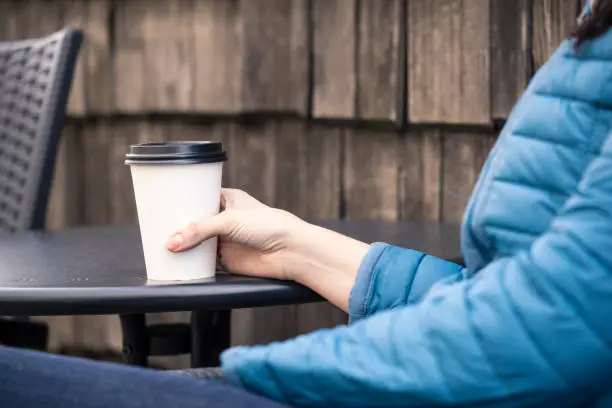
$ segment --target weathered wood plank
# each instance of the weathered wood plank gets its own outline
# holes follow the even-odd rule
[[[277,146],[278,134],[284,125],[274,120],[264,122],[244,124],[234,135],[230,151],[238,159],[228,162],[232,176],[228,183],[230,187],[244,189],[262,202],[273,205],[276,199]],[[262,344],[291,337],[296,331],[296,313],[294,307],[269,307],[265,308],[236,310],[232,314],[232,344],[236,345],[251,344]]]
[[[116,190],[110,184],[110,176],[113,172],[111,165],[112,152],[116,128],[110,120],[103,120],[89,121],[82,127],[82,140],[84,156],[83,171],[84,210],[83,219],[86,225],[107,225],[111,222],[110,203],[113,196],[125,194],[121,191]],[[73,321],[75,335],[73,344],[67,345],[71,348],[100,352],[106,352],[119,346],[113,336],[117,329],[112,316],[74,316]]]
[[[545,63],[562,41],[568,37],[572,28],[576,25],[577,18],[581,10],[580,4],[580,0],[533,0],[533,60],[536,71]]]
[[[197,117],[187,118],[173,118],[170,124],[164,128],[164,133],[157,136],[157,140],[194,141],[200,141],[204,140],[221,142],[229,157],[229,162],[224,164],[223,173],[223,186],[227,185],[232,178],[232,173],[234,161],[234,156],[231,148],[235,130],[237,126],[234,120],[225,118],[212,120],[205,118]],[[240,160],[239,156],[236,160]]]
[[[146,106],[145,97],[146,81],[145,83],[146,55],[144,32],[145,15],[146,9],[151,2],[144,0],[132,0],[115,2],[115,33],[113,41],[115,45],[114,56],[114,77],[115,81],[114,98],[114,105],[116,110],[122,113],[142,112]]]
[[[70,348],[74,347],[78,350],[85,350],[96,353],[104,353],[112,350],[108,340],[110,329],[110,323],[114,316],[105,316],[97,315],[95,316],[74,316],[74,333],[75,331],[74,343],[70,345]]]
[[[59,29],[61,25],[60,12],[60,8],[52,2],[47,1],[43,2],[36,0],[4,0],[0,2],[0,11],[3,15],[1,16],[3,24],[0,27],[0,34],[6,40],[19,40],[34,39],[50,35]]]
[[[307,186],[307,168],[308,162],[307,147],[309,139],[305,122],[293,120],[277,121],[275,147],[276,151],[275,188],[274,206],[287,210],[299,216],[305,216],[306,210],[306,204],[309,199],[306,194]],[[255,322],[255,331],[256,341],[264,343],[291,337],[297,334],[299,322],[298,311],[298,306],[291,305],[272,308],[265,312],[267,316],[271,316],[279,321],[273,325],[259,321]],[[262,319],[262,315],[255,311],[254,319]],[[269,329],[274,331],[270,334],[266,333]]]
[[[344,127],[322,125],[315,123],[310,123],[306,143],[306,187],[303,191],[305,204],[303,216],[309,219],[339,218],[341,209],[341,199],[343,140],[346,136],[346,131]],[[316,190],[316,200],[311,196]]]
[[[273,205],[276,195],[275,181],[276,163],[276,135],[278,124],[275,120],[267,120],[263,121],[252,121],[240,123],[239,127],[233,135],[229,152],[237,159],[227,162],[233,177],[228,181],[229,187],[244,189],[256,198],[269,205]]]
[[[489,0],[411,0],[408,5],[408,120],[413,123],[485,124],[490,123],[490,79]]]
[[[146,64],[145,69],[145,82],[146,110],[150,112],[188,111],[193,109],[194,101],[195,65],[192,60],[194,52],[194,23],[193,18],[194,4],[193,0],[157,0],[146,4],[144,29],[145,53]]]
[[[301,203],[294,206],[300,210],[298,214],[309,220],[340,218],[341,205],[340,201],[341,193],[342,159],[342,140],[346,130],[342,127],[331,127],[315,124],[309,124],[301,155],[305,160],[297,161],[306,167],[297,170],[306,174],[301,180],[305,183],[301,190]],[[348,319],[346,314],[325,301],[324,303],[297,305],[297,334],[308,333],[321,328],[329,328],[346,323]]]
[[[399,218],[420,221],[438,221],[441,217],[441,192],[442,170],[442,141],[441,132],[437,130],[428,130],[419,132],[415,131],[405,134],[400,142],[400,178],[399,189],[400,199]]]
[[[400,0],[362,0],[358,3],[359,9],[359,36],[357,90],[357,117],[366,120],[384,121],[401,124],[403,120],[403,99],[405,95],[405,74],[404,57],[406,49],[403,37],[403,26],[406,22],[404,12],[405,2]]]
[[[0,42],[7,42],[11,39],[9,33],[9,25],[13,18],[13,14],[12,1],[8,0],[0,0]]]
[[[16,7],[14,6],[15,0],[6,0],[0,4],[2,4],[2,14],[0,14],[0,18],[3,24],[0,27],[0,36],[2,37],[2,41],[8,42],[16,39],[16,30],[14,27],[16,24]]]
[[[444,156],[443,169],[442,220],[449,222],[461,222],[468,201],[491,146],[491,142],[495,137],[491,134],[457,133],[445,132],[443,139],[443,152]]]
[[[306,204],[308,200],[306,196],[307,182],[307,166],[308,154],[307,154],[309,138],[307,126],[304,121],[294,120],[281,120],[277,124],[275,147],[277,153],[275,175],[275,195],[273,205],[291,212],[299,216],[304,217],[306,213]]]
[[[289,2],[285,0],[243,0],[240,4],[240,12],[244,43],[242,96],[242,109],[246,112],[280,112],[289,111],[305,113],[308,82],[307,70],[308,56],[306,21],[308,9],[306,0],[297,0]]]
[[[47,210],[46,229],[59,229],[77,226],[81,223],[81,217],[83,208],[82,197],[82,171],[83,159],[81,142],[80,127],[77,123],[70,123],[64,129],[58,152],[52,185],[51,194]],[[36,317],[32,320],[46,322],[49,327],[49,340],[48,347],[50,351],[56,352],[64,347],[74,345],[75,339],[75,328],[73,316],[58,316],[56,317]]]
[[[310,55],[312,51],[312,39],[309,32],[312,15],[312,7],[311,0],[295,0],[291,2],[290,29],[290,71],[291,75],[290,79],[289,110],[299,114],[303,117],[307,117],[311,108],[311,72],[312,68]]]
[[[106,164],[99,163],[100,166],[106,166],[107,187],[108,223],[119,226],[128,225],[137,225],[137,215],[130,171],[128,167],[124,165],[125,154],[130,144],[138,143],[154,137],[150,129],[151,123],[144,122],[140,119],[127,118],[120,120],[102,120],[98,122],[98,133],[107,144],[107,149]],[[120,322],[117,316],[84,316],[76,318],[77,343],[94,352],[121,351],[122,340]],[[98,215],[102,217],[102,212]]]
[[[110,0],[87,0],[87,23],[85,27],[85,52],[81,55],[85,60],[84,64],[86,72],[86,91],[87,109],[90,114],[107,114],[113,111],[113,89],[110,27],[112,6]]]
[[[107,225],[110,221],[110,196],[111,194],[109,176],[109,155],[113,136],[111,124],[106,120],[99,120],[101,121],[90,122],[83,127],[82,136],[82,140],[84,156],[83,173],[84,180],[83,187],[83,200],[84,204],[83,213],[83,220],[86,225]]]
[[[63,129],[57,154],[50,196],[47,209],[46,229],[59,229],[73,227],[80,224],[83,209],[82,196],[82,152],[80,128],[79,124],[73,122],[67,124]],[[56,2],[20,1],[20,18],[16,20],[15,34],[22,38],[35,38],[47,36],[59,30],[63,24],[62,10]],[[36,321],[45,322],[49,328],[48,350],[56,352],[67,346],[75,346],[75,329],[74,318],[70,316],[32,317]]]
[[[345,146],[344,191],[346,213],[346,217],[350,219],[369,219],[396,220],[398,216],[398,157],[399,135],[394,132],[383,132],[361,129],[349,129],[346,135]]]
[[[63,130],[57,157],[47,212],[46,229],[58,229],[76,226],[81,223],[83,206],[82,198],[83,194],[82,188],[83,184],[82,176],[83,156],[81,141],[80,126],[75,123],[70,123]]]
[[[128,119],[113,122],[113,131],[112,135],[108,135],[109,139],[108,173],[109,177],[109,192],[112,192],[109,198],[110,214],[110,223],[114,225],[137,225],[137,214],[131,175],[129,167],[124,164],[126,152],[131,144],[142,142],[147,138],[142,133],[143,126],[138,120]]]
[[[31,37],[29,29],[30,30],[32,24],[31,19],[30,6],[27,1],[19,0],[14,0],[9,2],[8,6],[10,9],[11,18],[8,19],[6,28],[5,29],[6,36],[8,41],[27,39]]]
[[[223,114],[230,114],[239,112],[242,104],[242,36],[239,21],[240,0],[196,0],[194,8],[195,51],[193,55],[195,67],[195,108],[200,111]]]
[[[491,0],[491,111],[493,119],[507,119],[514,105],[526,87],[532,74],[531,59],[531,35],[530,31],[532,19],[533,0],[517,0],[513,1],[501,0]]]
[[[274,120],[263,123],[250,124],[236,134],[233,143],[232,149],[237,157],[251,157],[247,160],[236,161],[233,167],[234,185],[247,191],[265,203],[273,205],[276,200],[277,187],[275,183],[278,159],[276,142],[281,131],[283,125]],[[268,307],[264,308],[242,310],[233,312],[233,330],[232,341],[241,344],[263,344],[291,337],[296,331],[296,311],[294,307]],[[238,148],[242,143],[247,150]],[[249,166],[249,171],[242,166]],[[252,166],[256,162],[260,165]]]
[[[48,1],[42,2],[38,0],[31,0],[26,3],[29,9],[30,21],[30,25],[28,28],[29,36],[34,38],[47,36],[57,31],[62,28],[61,13],[61,8],[53,2]]]
[[[312,22],[314,78],[313,89],[313,116],[319,118],[330,118],[351,119],[356,116],[357,78],[356,49],[356,16],[357,4],[356,0],[313,0],[313,13]]]
[[[47,348],[48,351],[54,353],[58,353],[63,351],[68,348],[74,348],[75,344],[75,331],[74,316],[34,316],[30,318],[34,321],[46,323],[48,325],[49,333]]]
[[[86,58],[88,45],[86,40],[81,48],[79,58],[76,64],[67,111],[70,116],[84,116],[87,112],[87,73]],[[67,26],[83,30],[87,27],[88,13],[87,3],[83,0],[62,0],[56,4],[60,9],[62,22]]]

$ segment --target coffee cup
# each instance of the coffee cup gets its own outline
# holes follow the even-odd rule
[[[203,279],[214,277],[216,269],[217,238],[207,240],[194,248],[182,253],[172,253],[166,249],[166,243],[172,234],[186,227],[189,223],[216,215],[219,211],[223,164],[228,158],[220,142],[203,141],[201,142],[163,142],[136,144],[131,146],[126,156],[125,164],[130,166],[147,275],[148,279],[154,281],[183,281]]]

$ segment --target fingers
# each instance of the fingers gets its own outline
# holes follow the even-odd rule
[[[230,217],[228,217],[227,212],[222,212],[217,215],[191,224],[184,229],[171,236],[166,245],[167,249],[173,252],[181,252],[197,246],[202,242],[213,237],[224,235],[229,229]]]
[[[270,278],[274,277],[274,269],[264,261],[259,251],[235,243],[219,241],[219,262],[224,271],[234,274]]]
[[[233,208],[240,209],[255,208],[265,205],[244,191],[237,189],[223,188],[221,196],[221,204],[223,209],[228,209]]]
[[[227,201],[224,193],[222,189],[220,200],[220,212],[225,210],[227,207]]]

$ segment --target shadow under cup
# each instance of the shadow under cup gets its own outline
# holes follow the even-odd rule
[[[170,142],[148,143],[131,145],[127,154],[125,164],[130,165],[148,280],[165,281],[181,281],[211,278],[215,275],[216,263],[217,239],[211,239],[188,251],[181,253],[171,253],[166,248],[166,244],[171,235],[184,228],[190,223],[216,215],[219,211],[223,163],[228,159],[221,143],[209,141],[196,142]]]

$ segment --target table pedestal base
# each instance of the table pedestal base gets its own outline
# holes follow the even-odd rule
[[[144,367],[148,366],[148,357],[154,355],[173,355],[191,353],[191,362],[192,368],[209,367],[215,367],[220,364],[219,359],[221,352],[230,346],[231,311],[194,311],[191,315],[191,325],[185,324],[155,325],[147,326],[145,314],[138,314],[120,315],[121,324],[123,333],[123,353],[124,359],[127,364]]]

